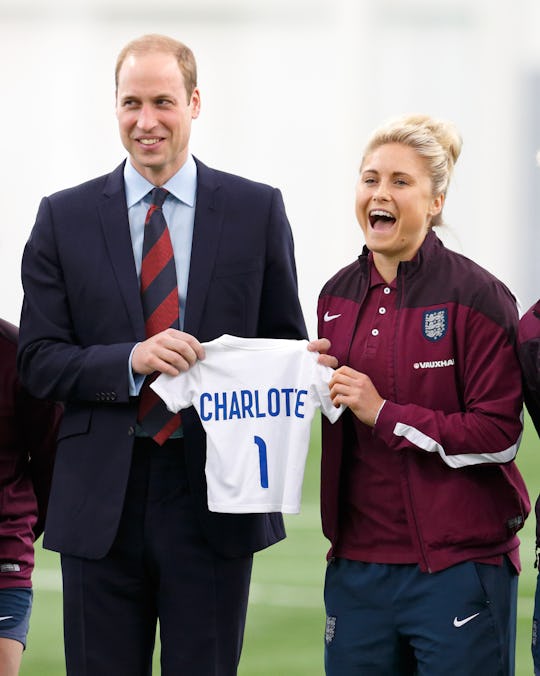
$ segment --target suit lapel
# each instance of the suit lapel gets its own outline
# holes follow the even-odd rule
[[[145,336],[144,321],[139,288],[134,259],[128,219],[123,175],[124,163],[109,175],[103,193],[102,200],[99,206],[102,228],[108,252],[117,282],[123,298],[137,339],[144,340]]]
[[[184,330],[196,336],[198,334],[207,292],[213,272],[217,254],[224,213],[224,195],[219,182],[217,173],[197,160],[197,196],[187,295],[184,323]]]

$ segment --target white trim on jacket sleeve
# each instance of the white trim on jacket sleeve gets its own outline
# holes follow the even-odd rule
[[[393,433],[397,436],[406,438],[410,443],[425,451],[438,453],[446,464],[453,469],[458,469],[467,466],[483,464],[506,463],[514,459],[520,444],[521,438],[521,434],[515,444],[502,451],[494,453],[468,453],[452,455],[447,455],[443,447],[436,441],[414,427],[401,423],[396,423]]]

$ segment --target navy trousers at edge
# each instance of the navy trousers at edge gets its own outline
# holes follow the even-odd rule
[[[325,590],[327,617],[325,640],[325,663],[327,676],[479,676],[514,676],[514,667],[518,576],[505,556],[502,566],[465,562],[432,574],[422,573],[416,565],[404,565],[365,563],[341,559],[333,560],[327,568]]]
[[[161,672],[163,676],[235,676],[240,655],[246,615],[252,558],[224,559],[210,549],[200,532],[187,486],[182,440],[170,440],[160,447],[151,440],[137,439],[135,446],[126,499],[117,537],[108,555],[100,560],[90,560],[62,555],[64,597],[64,629],[67,676],[150,676],[157,620],[159,624],[161,644]]]

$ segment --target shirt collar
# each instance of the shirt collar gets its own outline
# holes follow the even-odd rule
[[[185,163],[163,186],[178,200],[191,207],[195,206],[197,179],[197,170],[195,162],[192,155],[189,155]],[[124,180],[125,184],[127,205],[128,209],[143,199],[155,186],[146,179],[137,171],[129,159],[125,162],[124,173]]]

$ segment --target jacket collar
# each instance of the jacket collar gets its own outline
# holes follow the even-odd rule
[[[221,184],[220,173],[206,166],[194,157],[197,168],[197,191],[195,217],[185,313],[184,322],[184,330],[194,335],[198,335],[207,293],[210,286],[216,260],[223,222],[224,208],[224,192]]]
[[[103,190],[103,197],[98,207],[104,239],[120,291],[126,307],[137,341],[145,338],[144,320],[140,296],[139,284],[134,261],[126,203],[125,188],[123,175],[125,162],[121,163],[116,169],[107,176]]]
[[[398,269],[398,274],[401,273],[408,277],[416,273],[422,266],[427,264],[444,246],[442,242],[430,228],[420,248],[412,260],[400,262]],[[362,271],[368,271],[368,258],[370,251],[364,244],[362,252],[358,258],[359,263]]]

